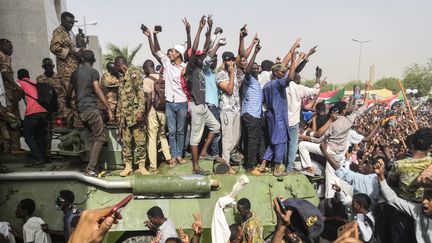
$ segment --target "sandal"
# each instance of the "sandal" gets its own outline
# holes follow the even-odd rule
[[[208,171],[204,171],[204,170],[200,168],[196,170],[193,170],[192,173],[194,174],[206,176],[210,174],[210,172]]]
[[[168,164],[169,168],[174,168],[176,166],[177,162],[175,159],[169,159],[171,160],[167,160],[166,163]]]
[[[281,177],[286,176],[289,174],[287,172],[281,171],[283,172],[279,172],[277,173],[273,172],[273,176],[277,177]]]
[[[260,176],[261,175],[261,171],[258,169],[256,168],[254,169],[246,171],[251,174],[256,176]]]
[[[176,159],[177,163],[182,164],[184,164],[188,162],[184,159],[180,157],[176,157]]]

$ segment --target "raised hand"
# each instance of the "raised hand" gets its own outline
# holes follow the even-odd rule
[[[213,24],[213,22],[212,15],[208,15],[207,20],[207,21],[209,28],[212,28]]]
[[[201,29],[204,28],[204,27],[206,23],[206,17],[207,16],[203,15],[200,21],[199,26]]]
[[[186,18],[186,17],[182,19],[183,24],[184,23],[186,31],[189,32],[190,32],[191,28],[190,24]]]
[[[300,59],[304,59],[306,55],[304,52],[301,52],[299,56]]]
[[[202,222],[202,220],[200,212],[196,212],[198,213],[194,213],[193,216],[195,220],[196,221],[192,224],[192,228],[196,236],[197,235],[201,235],[203,231]]]
[[[314,47],[310,49],[307,55],[308,56],[309,56],[313,55],[316,51],[317,46],[314,46]]]
[[[149,28],[147,28],[144,32],[143,30],[143,34],[147,36],[148,38],[151,34],[151,32]]]
[[[179,228],[180,238],[182,241],[182,243],[189,243],[189,239],[188,235],[184,232],[183,228]]]
[[[376,173],[381,181],[385,179],[384,174],[384,170],[385,166],[383,161],[382,160],[378,160],[376,164],[375,162],[374,169],[375,173]]]
[[[261,49],[262,48],[260,44],[260,43],[259,39],[255,48],[255,53],[258,53]]]
[[[224,37],[225,38],[220,38],[218,42],[219,46],[225,46],[226,44],[226,38]]]
[[[293,45],[293,49],[296,49],[300,47],[300,44],[301,38],[297,38],[294,44]]]
[[[224,33],[223,32],[223,29],[220,27],[216,27],[216,28],[214,32],[215,35],[220,34]]]
[[[240,37],[243,37],[247,36],[247,24],[245,24],[240,30]]]
[[[253,42],[255,44],[259,43],[260,39],[258,38],[258,34],[257,33],[254,35]]]
[[[290,220],[292,213],[291,209],[290,211],[289,209],[286,213],[282,212],[281,208],[280,208],[276,198],[273,201],[273,208],[275,212],[277,217],[277,221],[278,225],[282,225],[289,226],[290,224]],[[279,197],[281,201],[283,201],[283,197]]]

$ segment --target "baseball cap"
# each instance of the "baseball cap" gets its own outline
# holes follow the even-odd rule
[[[227,52],[229,51],[225,52],[222,54],[222,60],[225,61],[231,60],[235,59],[235,57],[233,53],[231,52]]]
[[[183,54],[185,51],[185,50],[184,46],[180,44],[177,44],[173,46],[173,50],[174,49],[183,55]]]
[[[195,56],[199,56],[205,54],[202,50],[196,50],[195,52]],[[192,54],[192,50],[190,47],[188,50],[188,56],[190,57]]]

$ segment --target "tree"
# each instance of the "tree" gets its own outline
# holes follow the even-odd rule
[[[392,77],[384,77],[379,80],[377,80],[373,86],[374,89],[382,89],[384,88],[390,90],[394,93],[396,93],[400,91],[399,80],[398,78]]]
[[[127,46],[123,47],[120,47],[111,43],[109,43],[107,47],[108,47],[108,53],[103,55],[103,64],[104,68],[109,61],[114,61],[115,57],[119,56],[123,56],[126,58],[128,66],[133,66],[133,60],[138,52],[141,48],[143,44],[140,44],[129,52],[129,50]]]
[[[315,80],[306,80],[302,82],[304,86],[312,88],[315,86],[316,82]]]
[[[416,89],[418,89],[420,97],[421,96],[427,95],[431,91],[432,83],[432,59],[430,59],[428,63],[421,65],[423,64],[414,64],[406,68],[404,74],[405,88]]]

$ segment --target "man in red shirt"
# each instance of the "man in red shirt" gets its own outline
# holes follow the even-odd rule
[[[23,133],[25,141],[30,149],[32,157],[26,167],[43,167],[44,160],[46,155],[45,142],[46,131],[46,127],[48,120],[48,114],[46,109],[40,105],[37,101],[38,95],[36,87],[36,81],[30,79],[29,72],[25,69],[20,69],[17,74],[18,76],[18,81],[25,95],[25,100],[26,106],[25,115],[23,123]]]

